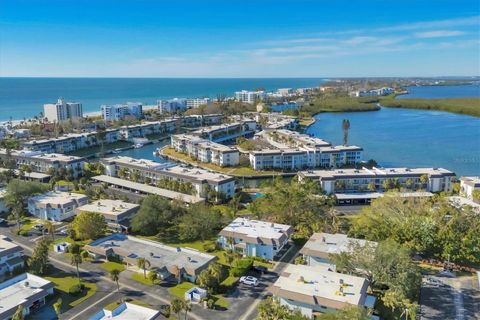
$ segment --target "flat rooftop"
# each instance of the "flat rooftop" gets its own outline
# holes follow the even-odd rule
[[[78,211],[94,212],[104,214],[112,215],[117,216],[122,214],[128,211],[139,208],[141,205],[129,203],[121,200],[101,199],[100,200],[96,200],[89,204],[84,205],[77,208]]]
[[[300,251],[303,255],[317,257],[328,258],[329,254],[338,254],[342,252],[350,252],[355,245],[364,246],[368,245],[371,246],[375,246],[378,244],[374,242],[361,239],[350,238],[346,235],[337,233],[336,234],[322,233],[314,233],[305,244],[303,248]]]
[[[92,179],[97,181],[115,185],[124,188],[126,188],[144,193],[158,195],[172,200],[177,199],[187,203],[195,203],[204,201],[204,198],[199,197],[181,193],[144,184],[134,182],[118,178],[105,175],[93,176]]]
[[[293,232],[293,227],[288,225],[256,220],[252,220],[245,218],[237,218],[233,221],[220,232],[220,235],[228,237],[241,238],[245,240],[245,242],[252,243],[279,244],[281,244],[290,237]]]
[[[160,270],[165,268],[171,272],[173,266],[177,266],[184,269],[190,274],[196,274],[208,264],[216,259],[216,257],[190,248],[177,248],[165,245],[161,243],[153,241],[138,238],[121,234],[113,234],[113,235],[102,238],[91,243],[87,246],[87,250],[98,253],[113,249],[113,252],[136,263],[137,258],[143,257],[148,259],[151,263],[151,267]]]
[[[160,312],[156,310],[131,303],[126,302],[111,311],[107,310],[103,310],[94,316],[88,319],[91,320],[105,320],[109,319],[122,320],[149,320],[156,319]]]
[[[312,178],[329,179],[356,177],[376,177],[383,178],[381,177],[412,176],[420,176],[425,174],[429,176],[456,176],[453,172],[443,168],[374,168],[370,169],[365,168],[359,169],[348,169],[326,170],[314,170],[302,171],[299,173],[303,176]]]
[[[28,201],[33,201],[37,204],[41,204],[48,205],[46,204],[55,205],[64,205],[72,202],[87,199],[89,198],[83,194],[73,193],[69,192],[51,191],[46,193],[32,197]]]
[[[0,257],[7,256],[15,252],[19,251],[23,251],[22,247],[16,244],[7,237],[3,235],[0,234]]]
[[[476,188],[480,188],[480,176],[464,176],[459,179],[464,183],[472,187]]]
[[[310,266],[289,264],[271,288],[270,291],[276,296],[313,305],[321,305],[337,309],[343,307],[348,304],[357,306],[364,305],[367,296],[366,292],[368,285],[368,281],[363,278],[329,271],[327,267],[321,266]]]
[[[354,193],[335,193],[337,200],[343,200],[364,199],[374,199],[390,195],[399,196],[404,198],[427,197],[432,197],[434,194],[430,192],[424,192],[421,191],[417,192],[390,192],[386,193],[376,192]]]
[[[67,162],[84,160],[80,157],[56,153],[44,153],[39,151],[35,151],[24,149],[25,150],[12,151],[11,154],[14,157],[20,157],[36,159],[52,162],[56,161],[60,161]],[[0,149],[0,154],[6,154],[6,149]]]
[[[47,280],[29,273],[24,273],[0,284],[0,318],[7,318],[15,312],[19,304],[26,303],[31,303],[36,300],[47,295],[47,290],[53,287],[53,283]]]

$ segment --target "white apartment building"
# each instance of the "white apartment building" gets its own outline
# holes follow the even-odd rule
[[[183,134],[171,135],[171,146],[178,152],[184,153],[202,162],[209,163],[213,163],[220,166],[235,166],[239,164],[240,155],[237,148],[224,145],[217,143],[191,135]]]
[[[145,159],[136,159],[128,157],[119,157],[105,158],[101,160],[105,167],[105,174],[109,176],[118,177],[119,171],[123,169],[129,178],[131,173],[135,171],[143,178],[149,178],[152,185],[157,185],[160,180],[175,180],[182,183],[190,183],[195,190],[195,196],[200,197],[206,197],[209,190],[223,193],[227,198],[231,198],[235,193],[236,183],[234,177],[209,171],[199,168],[188,168],[180,166],[169,166]]]
[[[292,310],[299,310],[306,317],[313,318],[317,314],[334,312],[337,310],[352,306],[373,308],[375,303],[375,297],[367,294],[367,290],[369,286],[367,279],[360,277],[333,272],[326,267],[322,266],[310,266],[289,264],[283,271],[281,275],[269,290],[274,296],[280,300],[280,304],[285,306]]]
[[[175,99],[163,100],[158,100],[157,103],[158,109],[160,113],[175,113],[185,111],[187,108],[187,99],[183,98],[173,98]]]
[[[88,203],[88,197],[82,194],[63,192],[51,191],[44,194],[31,197],[28,200],[28,212],[34,216],[44,220],[61,221],[73,217],[76,213],[77,208]]]
[[[235,100],[240,101],[238,102],[243,102],[247,103],[252,104],[260,100],[262,100],[266,97],[266,93],[263,91],[251,91],[241,90],[243,91],[239,91],[235,92]]]
[[[480,188],[480,176],[465,176],[460,178],[460,194],[471,200],[473,199],[473,191],[475,190],[479,190]]]
[[[314,233],[304,245],[300,252],[303,256],[306,265],[313,266],[323,266],[329,268],[334,271],[336,269],[335,265],[331,263],[330,256],[332,254],[339,254],[343,252],[351,252],[355,246],[365,247],[364,246],[376,247],[378,243],[361,239],[349,238],[347,235],[338,233],[334,234],[324,233]]]
[[[110,230],[117,232],[122,232],[128,230],[130,220],[133,216],[139,209],[141,205],[129,203],[121,200],[104,199],[100,199],[88,204],[82,205],[76,209],[77,213],[86,212],[94,212],[103,215],[108,226]]]
[[[185,116],[181,118],[182,122],[182,125],[186,127],[193,127],[208,126],[221,124],[224,118],[222,114],[207,114],[203,115],[191,115]]]
[[[66,102],[61,96],[56,103],[52,104],[44,104],[44,117],[48,119],[49,122],[59,122],[64,121],[69,119],[82,118],[83,116],[82,104],[73,102]]]
[[[379,96],[383,96],[391,94],[394,92],[394,89],[389,87],[381,87],[383,88],[368,90],[360,90],[351,92],[350,95],[356,97],[366,97]]]
[[[104,105],[101,106],[102,116],[104,120],[109,122],[113,122],[125,119],[125,117],[130,116],[140,120],[143,116],[142,103],[136,102],[127,102],[126,104]]]
[[[25,273],[0,283],[0,319],[11,319],[21,304],[23,307],[23,317],[27,316],[44,305],[46,301],[46,296],[54,294],[54,285],[52,282],[29,273]]]
[[[5,274],[13,271],[17,268],[22,268],[24,265],[23,252],[23,248],[13,242],[7,237],[0,234],[0,278],[2,278]]]
[[[452,188],[452,180],[455,176],[454,172],[441,168],[375,168],[369,169],[365,168],[361,169],[341,169],[325,171],[326,170],[319,170],[301,171],[298,174],[300,180],[308,178],[319,182],[321,187],[327,194],[340,193],[352,193],[369,191],[374,192],[385,191],[386,184],[397,185],[402,188],[413,190],[425,190],[429,192],[449,192]],[[425,179],[426,183],[421,182]]]
[[[235,142],[237,138],[242,137],[248,137],[253,136],[257,127],[257,121],[249,119],[237,122],[207,127],[202,128],[193,132],[193,134],[205,139],[215,142],[219,143],[226,142]]]
[[[146,122],[139,124],[127,126],[122,126],[119,130],[119,138],[123,140],[127,140],[138,137],[144,137],[153,134],[165,134],[174,132],[177,130],[179,119],[166,119],[161,121],[156,121]]]
[[[237,218],[220,231],[217,243],[226,250],[232,250],[245,256],[260,257],[271,261],[289,240],[293,232],[293,227],[288,225],[256,220],[252,220],[245,218]]]
[[[112,310],[103,309],[93,316],[87,320],[124,320],[130,319],[143,320],[150,320],[159,319],[160,311],[149,308],[135,304],[126,302],[124,302]]]
[[[24,166],[30,166],[32,172],[48,173],[51,169],[56,170],[63,168],[72,173],[73,177],[77,177],[83,175],[83,173],[85,162],[85,158],[54,153],[44,153],[40,151],[32,151],[27,149],[16,151],[11,151],[9,153],[4,149],[0,149],[0,160],[6,161],[7,160],[11,160],[15,162],[16,168],[20,169]]]
[[[211,105],[212,103],[211,99],[209,98],[187,98],[186,101],[186,108],[189,109],[193,108],[197,108],[203,105]]]

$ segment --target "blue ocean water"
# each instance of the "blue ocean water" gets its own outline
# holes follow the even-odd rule
[[[340,113],[322,113],[316,116],[317,121],[307,129],[307,133],[326,140],[336,144],[342,144],[343,134],[341,124],[343,119],[349,119],[351,126],[349,134],[349,144],[360,146],[364,148],[364,160],[375,159],[380,165],[388,167],[397,166],[404,167],[442,167],[452,170],[458,175],[480,175],[480,118],[443,112],[408,109],[395,109],[383,108],[379,111]]]
[[[319,86],[324,80],[319,78],[234,78],[224,79],[174,78],[170,79],[164,78],[0,78],[0,120],[19,119],[32,117],[39,114],[43,109],[43,104],[54,102],[60,97],[64,97],[68,101],[76,101],[82,103],[84,112],[100,111],[101,104],[121,103],[129,101],[137,101],[147,104],[155,104],[157,99],[164,99],[178,97],[208,97],[215,98],[218,94],[231,96],[235,91],[262,88],[269,90],[288,87],[294,88]]]
[[[472,97],[480,97],[480,85],[460,85],[456,86],[415,86],[407,87],[409,94],[397,96],[398,99],[421,98],[449,98]]]

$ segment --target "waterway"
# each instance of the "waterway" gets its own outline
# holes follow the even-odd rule
[[[457,85],[455,86],[411,86],[406,88],[409,93],[404,95],[397,96],[398,99],[421,98],[429,98],[433,99],[446,98],[452,98],[475,97],[480,97],[480,85]]]

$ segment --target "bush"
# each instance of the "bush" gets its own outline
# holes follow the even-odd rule
[[[169,318],[171,314],[171,310],[170,305],[166,305],[163,309],[162,311],[164,312],[162,312],[163,316],[165,316],[167,318]]]
[[[18,233],[18,235],[23,236],[28,236],[29,234],[30,233],[26,230],[20,230]]]
[[[70,295],[78,295],[84,289],[84,285],[82,284],[75,284],[70,287],[68,291]]]
[[[212,299],[208,299],[207,302],[207,306],[209,309],[213,309],[215,304],[215,301]]]
[[[120,257],[116,255],[109,255],[108,257],[107,255],[107,259],[109,262],[113,262],[120,263],[122,262]]]
[[[238,277],[242,276],[253,267],[253,259],[251,258],[246,258],[244,259],[239,259],[235,260],[232,264],[232,268],[230,270],[229,275],[234,277]]]
[[[216,245],[212,243],[207,243],[203,245],[203,249],[207,252],[211,252],[215,251],[216,247]]]
[[[85,250],[81,252],[81,257],[84,258],[84,259],[89,257],[89,255],[88,251]]]

